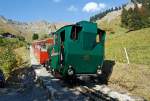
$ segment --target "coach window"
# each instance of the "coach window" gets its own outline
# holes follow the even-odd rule
[[[75,25],[73,25],[71,30],[71,34],[70,38],[73,40],[77,40],[78,38],[78,34],[82,29],[82,27]]]
[[[102,39],[102,37],[103,31],[99,29],[98,29],[97,33],[98,32],[96,36],[96,43],[100,43]]]

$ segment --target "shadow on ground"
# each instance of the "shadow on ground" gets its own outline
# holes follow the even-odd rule
[[[23,83],[25,79],[30,79],[26,77],[34,78],[33,72],[34,74],[33,69],[34,68],[26,67],[23,68],[19,68],[11,72],[9,76],[6,81],[8,85],[11,85],[11,87],[13,83],[20,84],[18,83]]]
[[[113,71],[113,68],[115,64],[115,61],[111,60],[105,60],[103,65],[102,72],[103,72],[101,76],[100,77],[100,82],[106,84],[108,84],[108,81]]]
[[[47,101],[48,98],[47,98],[45,90],[39,86],[35,81],[34,83],[35,73],[33,67],[26,67],[24,68],[20,68],[13,71],[12,72],[7,80],[7,84],[6,88],[2,89],[0,89],[0,101],[10,101],[11,98],[11,101]],[[39,68],[39,66],[34,66],[37,68]]]

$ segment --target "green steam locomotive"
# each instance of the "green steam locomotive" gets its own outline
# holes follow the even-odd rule
[[[48,49],[49,59],[46,64],[47,68],[49,68],[52,72],[53,73],[58,73],[63,77],[73,76],[80,75],[97,75],[101,74],[104,60],[105,48],[105,35],[106,35],[105,31],[98,28],[96,23],[94,23],[86,21],[81,21],[77,23],[72,25],[68,25],[61,28],[54,33],[53,32],[54,44],[50,47]]]

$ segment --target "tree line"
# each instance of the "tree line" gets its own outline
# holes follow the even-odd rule
[[[107,14],[113,11],[117,11],[122,9],[122,8],[126,6],[126,4],[124,4],[121,6],[112,8],[105,11],[99,13],[95,15],[90,17],[90,21],[95,22],[96,20],[100,20],[102,18]]]
[[[150,9],[150,0],[131,0],[134,4],[134,8],[130,8],[127,10],[124,6],[123,8],[121,18],[121,26],[125,28],[129,29],[129,31],[136,30],[143,28],[150,27],[150,11],[149,13]],[[140,3],[141,6],[139,7],[137,3]]]

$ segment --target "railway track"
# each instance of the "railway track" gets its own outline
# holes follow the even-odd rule
[[[113,89],[112,89],[105,84],[100,84],[100,83],[96,81],[96,82],[91,81],[93,80],[87,80],[89,81],[78,79],[77,82],[77,84],[73,87],[74,89],[82,94],[88,98],[89,100],[89,101],[93,100],[91,101],[147,101],[143,98],[138,96],[134,96],[127,92],[122,91],[120,92]]]
[[[87,80],[83,79],[85,80],[79,79],[78,78],[77,82],[79,86],[75,86],[75,89],[81,93],[85,96],[89,98],[90,101],[92,100],[93,101],[117,101],[119,100],[108,95],[106,91],[104,92],[101,91],[101,88],[103,87],[98,87],[96,86],[101,86],[98,82],[94,82],[94,81],[90,79]],[[106,87],[108,86],[106,85],[102,85]]]
[[[102,92],[98,89],[93,87],[97,87],[99,84],[96,82],[91,81],[93,80],[85,80],[84,78],[84,80],[77,78],[76,78],[75,82],[76,80],[75,84],[71,85],[73,84],[69,84],[65,86],[67,87],[74,86],[72,88],[79,92],[89,99],[89,101],[92,101],[90,100],[95,101],[119,101],[115,98],[111,98],[113,97],[107,96],[109,95],[104,93],[106,92]]]
[[[46,80],[43,79],[45,78],[41,78],[42,85],[48,90],[50,97],[54,97],[54,100],[56,96],[56,100],[58,96],[60,96],[65,99],[64,100],[60,99],[63,101],[67,100],[65,93],[73,93],[72,90],[73,88],[73,91],[79,92],[81,96],[82,95],[86,97],[83,98],[87,99],[89,99],[85,101],[146,101],[143,98],[139,97],[134,97],[130,95],[129,94],[124,92],[125,93],[121,93],[117,91],[115,91],[111,89],[106,85],[101,85],[95,82],[94,83],[89,81],[87,82],[88,81],[77,80],[77,84],[73,85],[73,86],[67,83],[62,80],[57,79],[57,81],[54,76],[53,78]],[[60,89],[62,90],[62,89],[66,89],[65,92],[63,91],[60,91]],[[50,73],[49,75],[51,75]],[[60,88],[58,89],[56,88]]]
[[[73,95],[73,92],[78,92],[81,97],[81,95],[85,96],[84,98],[89,100],[85,100],[87,101],[146,101],[143,98],[139,97],[135,96],[137,97],[132,96],[129,94],[125,92],[120,92],[113,90],[109,87],[106,85],[101,85],[97,83],[93,83],[89,81],[78,81],[77,84],[76,84],[72,86],[63,81],[64,80],[57,79],[54,77],[49,76],[52,74],[48,74],[46,77],[46,78],[42,76],[42,78],[40,78],[41,84],[42,84],[44,88],[46,88],[50,96],[50,98],[54,97],[54,100],[56,96],[56,100],[58,96],[61,96],[64,100],[60,99],[63,101],[67,100],[69,98],[66,98],[66,93],[68,96],[68,93],[72,93],[71,96],[74,96],[73,99],[76,98],[77,95]],[[79,101],[83,101],[81,100],[76,100]],[[42,74],[45,75],[45,74],[46,73]],[[65,91],[62,90],[65,89]],[[46,71],[45,69],[44,71]],[[41,73],[43,73],[42,71]],[[79,98],[81,98],[80,96]],[[37,72],[38,74],[38,71]]]
[[[99,91],[97,91],[94,89],[92,89],[86,86],[79,86],[81,87],[77,87],[76,90],[77,90],[84,95],[88,97],[89,97],[90,100],[95,101],[119,101],[116,99],[108,96],[108,95],[103,93]]]

